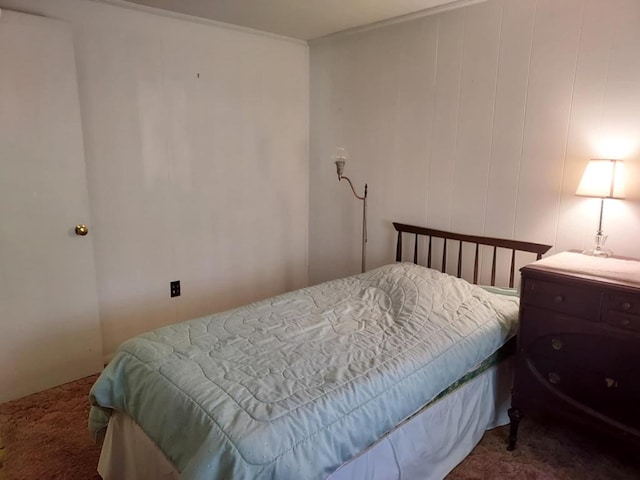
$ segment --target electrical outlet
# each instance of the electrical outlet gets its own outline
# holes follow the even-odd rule
[[[172,297],[176,297],[181,295],[181,291],[180,282],[179,280],[175,281],[170,282],[170,296]]]

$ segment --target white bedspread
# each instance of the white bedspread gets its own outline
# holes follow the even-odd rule
[[[371,444],[500,347],[513,332],[517,318],[517,299],[494,295],[458,279],[414,264],[394,264],[362,274],[293,292],[235,310],[163,328],[124,343],[92,389],[91,427],[95,431],[105,426],[109,409],[121,410],[131,416],[166,455],[186,479],[283,479],[323,478]]]

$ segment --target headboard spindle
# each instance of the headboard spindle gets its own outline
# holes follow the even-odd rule
[[[515,263],[516,251],[523,252],[535,253],[538,261],[552,246],[541,244],[508,239],[461,234],[393,222],[393,224],[397,232],[396,261],[402,261],[402,233],[405,232],[414,234],[413,262],[418,264],[418,250],[419,236],[428,236],[427,267],[432,268],[432,245],[434,237],[443,239],[442,261],[440,270],[446,273],[447,265],[447,240],[459,241],[459,246],[456,269],[458,277],[462,277],[463,243],[475,244],[475,249],[473,273],[473,283],[478,283],[479,269],[479,255],[480,245],[493,246],[491,269],[491,285],[495,287],[496,281],[497,257],[497,249],[511,249],[509,280],[509,287],[513,288],[515,281]]]

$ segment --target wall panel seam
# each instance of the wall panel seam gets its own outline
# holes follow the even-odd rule
[[[463,73],[464,67],[466,31],[467,29],[467,9],[465,9],[463,19],[462,40],[460,64],[458,79],[458,87],[456,111],[456,122],[453,147],[454,147],[453,156],[452,187],[450,197],[448,227],[450,230],[452,227],[453,203],[455,193],[456,163],[458,151],[458,141],[461,97]]]
[[[585,9],[583,2],[580,21],[578,38],[577,42],[570,97],[569,104],[569,109],[567,121],[567,127],[565,137],[564,153],[562,161],[562,165],[560,183],[560,188],[558,193],[556,219],[554,238],[554,244],[557,244],[558,240],[558,234],[560,218],[560,209],[562,202],[562,198],[566,171],[566,167],[568,148],[573,112],[573,108],[575,93],[575,86],[578,66],[580,55],[580,46],[582,42],[582,37],[584,25],[584,13]]]
[[[433,143],[433,130],[436,119],[435,116],[436,92],[438,61],[439,57],[438,55],[440,40],[440,18],[439,15],[436,19],[436,37],[433,79],[433,93],[431,103],[431,123],[429,129],[429,149],[427,157],[428,164],[427,169],[429,178],[427,178],[427,185],[430,184],[432,169]],[[430,188],[427,188],[426,207],[426,224],[429,225]]]
[[[492,109],[491,118],[490,137],[489,154],[485,187],[484,216],[482,227],[482,233],[484,234],[486,230],[486,224],[488,212],[487,210],[488,204],[489,188],[491,169],[493,154],[495,123],[495,115],[497,96],[497,90],[500,67],[501,48],[503,27],[504,0],[502,0],[500,12],[500,26],[498,36],[498,46],[496,56],[496,69],[494,79],[494,87]]]
[[[600,113],[598,121],[598,135],[601,136],[602,132],[602,124],[604,116],[604,111],[606,100],[609,90],[609,79],[610,71],[611,59],[613,48],[615,35],[618,30],[614,28],[613,29],[609,46],[605,73],[603,93],[600,106]]]
[[[531,66],[531,62],[537,21],[538,1],[536,0],[534,10],[534,16],[532,24],[527,67],[527,74],[526,81],[523,118],[521,140],[520,157],[518,160],[516,186],[516,191],[513,218],[513,227],[512,238],[516,237],[517,213],[519,204],[519,200],[521,179],[522,162],[524,154],[524,143],[527,119],[527,112]]]

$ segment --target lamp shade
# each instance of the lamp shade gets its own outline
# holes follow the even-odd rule
[[[624,164],[622,160],[599,159],[593,159],[588,162],[578,187],[576,191],[576,195],[589,197],[606,198],[615,198],[620,199],[624,198]]]

